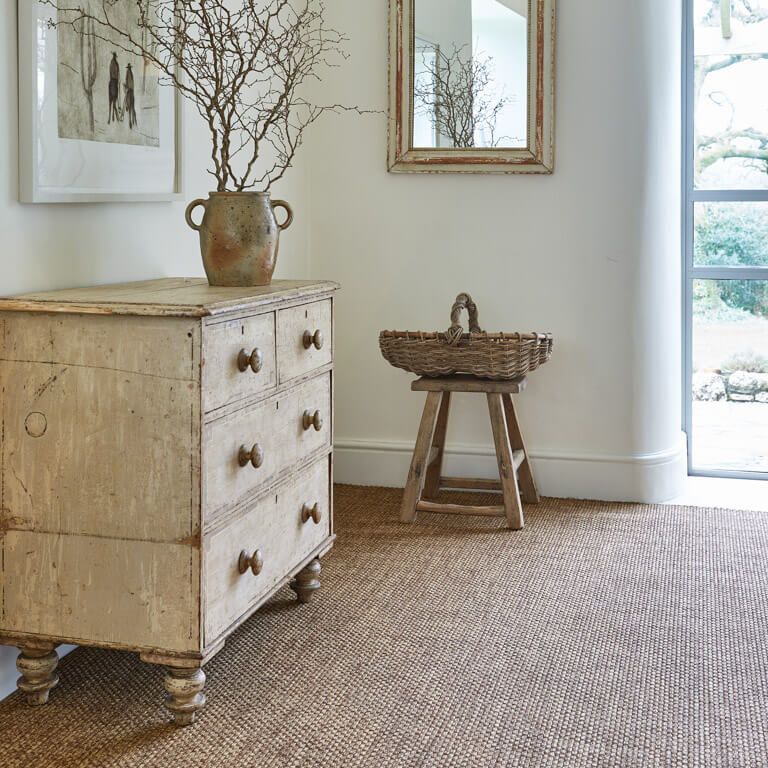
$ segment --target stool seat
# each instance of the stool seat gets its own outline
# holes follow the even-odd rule
[[[401,521],[414,522],[418,512],[430,512],[498,517],[505,517],[509,528],[520,530],[525,525],[521,496],[528,503],[539,503],[539,497],[511,395],[525,391],[526,378],[510,381],[485,380],[469,376],[451,376],[442,378],[420,378],[411,383],[412,390],[428,392],[401,506]],[[451,395],[456,392],[486,394],[499,471],[499,481],[493,480],[443,476],[442,469]],[[443,488],[479,491],[502,491],[503,504],[488,506],[445,504],[432,501]]]
[[[491,380],[481,379],[471,376],[462,376],[458,375],[444,378],[432,378],[424,377],[414,380],[411,385],[412,391],[463,392],[495,393],[504,394],[517,394],[523,392],[527,387],[527,377],[513,380]]]

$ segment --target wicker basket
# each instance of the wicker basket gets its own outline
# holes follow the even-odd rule
[[[456,299],[451,312],[451,327],[445,332],[381,331],[379,341],[382,355],[390,364],[421,376],[438,377],[459,374],[467,374],[480,378],[506,380],[522,378],[549,360],[553,346],[552,334],[529,333],[509,333],[487,334],[479,328],[477,307],[468,294],[462,293]],[[469,333],[465,333],[459,321],[462,309],[467,309],[469,316]]]

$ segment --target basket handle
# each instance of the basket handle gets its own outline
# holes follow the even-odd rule
[[[460,322],[460,315],[462,310],[467,310],[469,317],[469,333],[483,333],[479,326],[477,307],[469,294],[465,293],[461,293],[456,298],[451,311],[451,325],[445,335],[449,345],[455,345],[463,336],[464,330]]]

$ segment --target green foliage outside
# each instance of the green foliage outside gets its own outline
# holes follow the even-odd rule
[[[694,260],[695,265],[718,266],[768,266],[768,212],[763,206],[740,203],[719,203],[703,205],[699,208],[695,217]],[[694,310],[697,315],[707,314],[711,319],[726,320],[745,319],[749,315],[768,318],[768,281],[707,280],[697,281],[694,293]]]

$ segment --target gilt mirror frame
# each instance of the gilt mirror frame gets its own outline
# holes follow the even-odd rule
[[[389,65],[388,171],[397,173],[428,172],[551,174],[554,169],[555,30],[555,0],[528,0],[528,45],[527,142],[525,147],[503,148],[413,148],[414,105],[413,88],[415,52],[415,0],[390,0]]]

